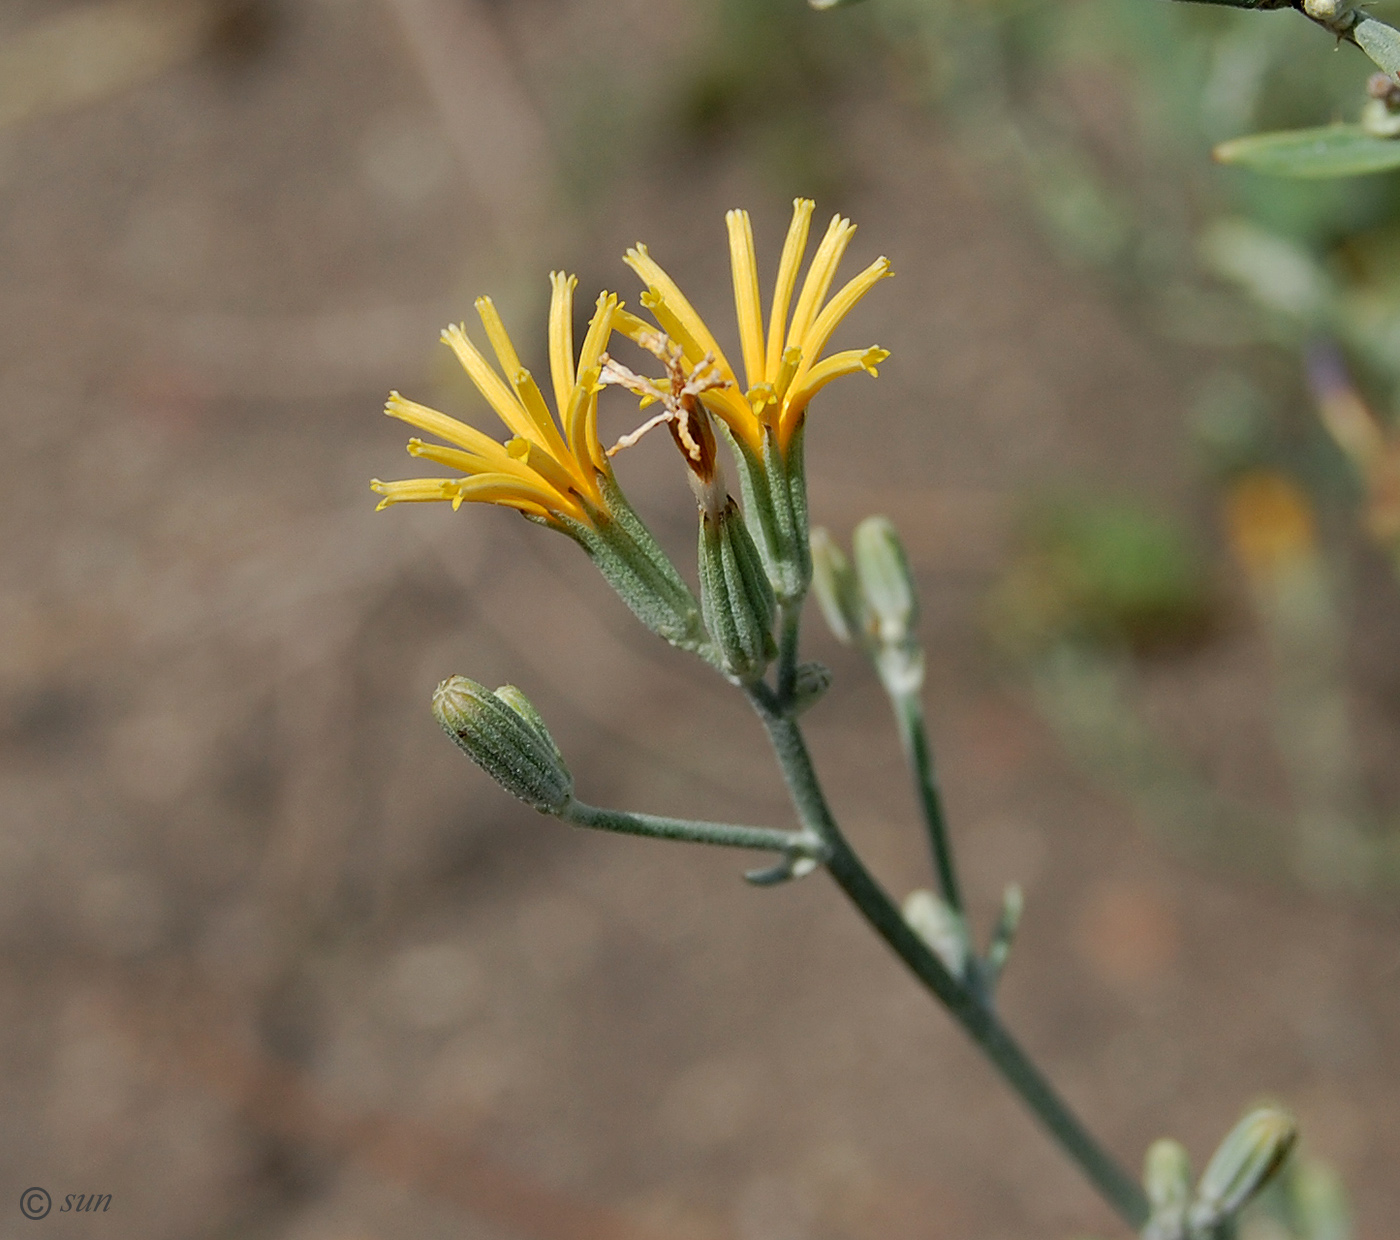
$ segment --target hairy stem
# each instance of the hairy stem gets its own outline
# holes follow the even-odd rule
[[[776,678],[778,700],[786,706],[792,701],[796,683],[796,673],[801,611],[801,600],[781,604],[779,618],[780,630],[779,651]]]

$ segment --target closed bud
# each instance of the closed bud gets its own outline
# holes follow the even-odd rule
[[[984,965],[985,975],[990,987],[994,989],[1008,960],[1023,913],[1024,899],[1020,886],[1014,883],[1008,885],[1004,890],[1001,910],[990,941]]]
[[[918,694],[924,684],[925,670],[924,653],[911,637],[908,641],[877,647],[873,657],[877,672],[888,693],[896,697],[906,697]]]
[[[1164,1138],[1156,1141],[1149,1147],[1145,1160],[1143,1182],[1151,1207],[1151,1221],[1144,1233],[1144,1240],[1184,1240],[1186,1212],[1191,1200],[1191,1172],[1189,1154],[1179,1142]]]
[[[795,715],[799,715],[817,702],[826,692],[832,681],[831,671],[823,664],[816,662],[806,662],[796,667],[792,709]]]
[[[1372,137],[1393,138],[1400,134],[1400,112],[1389,102],[1379,99],[1370,99],[1363,106],[1359,119],[1361,128]],[[1384,79],[1386,75],[1375,75]]]
[[[1353,1233],[1350,1210],[1346,1191],[1338,1174],[1331,1167],[1311,1160],[1295,1168],[1291,1179],[1289,1196],[1296,1229],[1312,1240],[1350,1240]]]
[[[1264,1107],[1247,1114],[1225,1138],[1202,1174],[1189,1220],[1193,1230],[1206,1233],[1231,1219],[1263,1188],[1282,1166],[1296,1140],[1297,1126],[1291,1116],[1277,1108]]]
[[[903,906],[904,918],[909,925],[926,943],[954,977],[960,979],[965,978],[970,952],[965,922],[944,900],[928,890],[916,890],[907,897]]]
[[[859,583],[846,556],[824,528],[813,529],[810,536],[813,571],[812,585],[821,610],[833,634],[844,644],[850,644],[863,636]]]
[[[534,707],[516,687],[507,685],[494,692],[463,676],[451,676],[435,689],[432,706],[435,717],[460,748],[505,789],[543,813],[558,814],[572,801],[572,778],[557,746]]]
[[[1336,19],[1341,11],[1348,7],[1342,0],[1304,0],[1304,10],[1309,17],[1319,21],[1330,21]]]
[[[550,750],[561,767],[565,765],[562,753],[548,730],[544,720],[532,703],[518,687],[508,684],[497,688],[494,692],[496,697],[506,704],[530,726],[537,736]]]
[[[772,588],[738,506],[730,497],[716,514],[702,509],[700,520],[699,555],[702,612],[724,670],[742,682],[760,678],[777,651],[771,632],[776,604]]]
[[[875,516],[862,521],[856,528],[853,539],[854,560],[862,594],[874,622],[876,637],[882,645],[898,645],[908,640],[917,617],[916,591],[903,546],[893,525],[884,517]]]

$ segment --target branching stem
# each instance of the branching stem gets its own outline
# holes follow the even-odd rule
[[[1097,1143],[981,998],[955,978],[908,924],[891,898],[871,875],[843,835],[829,810],[798,724],[779,709],[775,695],[760,684],[749,689],[750,700],[768,733],[803,827],[820,838],[828,850],[826,868],[863,917],[919,979],[938,998],[1119,1215],[1137,1231],[1149,1220],[1149,1206],[1142,1188]]]

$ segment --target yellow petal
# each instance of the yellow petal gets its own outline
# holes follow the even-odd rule
[[[505,451],[502,445],[477,429],[428,407],[406,399],[396,392],[391,392],[385,408],[386,415],[398,418],[421,430],[438,437],[480,456],[488,461],[498,463],[505,458]]]
[[[541,516],[547,516],[558,511],[587,523],[587,517],[576,503],[571,502],[566,508],[560,508],[559,499],[549,488],[532,486],[509,476],[492,474],[465,478],[456,481],[455,508],[464,500],[493,503],[512,507]]]
[[[751,222],[748,213],[742,210],[732,210],[726,213],[737,320],[748,385],[752,387],[764,381],[765,360],[757,268]]]
[[[570,404],[569,419],[575,437],[574,456],[587,483],[585,493],[595,502],[601,502],[601,491],[597,477],[598,472],[610,475],[611,469],[604,449],[599,441],[597,429],[597,394],[600,389],[598,368],[594,367],[581,373]]]
[[[835,328],[867,292],[880,280],[894,274],[888,259],[882,256],[844,286],[823,309],[807,332],[801,346],[809,365],[816,362]],[[802,382],[803,376],[799,374],[798,383]]]
[[[407,449],[409,455],[434,462],[459,471],[464,474],[474,474],[499,471],[499,466],[474,453],[451,447],[427,442],[415,437],[408,440]]]
[[[832,220],[808,270],[787,337],[788,346],[802,347],[807,356],[812,356],[804,344],[804,340],[831,283],[837,268],[855,230],[849,220],[837,215]]]
[[[521,363],[492,299],[488,296],[477,297],[474,304],[504,374],[510,376],[521,368]]]
[[[596,390],[600,370],[595,366],[580,372],[569,402],[565,415],[572,455],[581,463],[595,458],[588,440],[588,405],[596,402]]]
[[[604,292],[599,294],[579,358],[579,370],[597,367],[602,353],[606,348],[616,314],[622,313],[620,304],[615,294]]]
[[[370,485],[372,490],[384,497],[376,507],[377,512],[395,503],[440,501],[452,499],[456,492],[456,479],[429,479],[425,478],[384,482],[378,479],[372,479]]]
[[[777,399],[781,402],[785,400],[790,386],[801,365],[804,356],[801,349],[793,347],[784,351],[779,369],[773,386]]]
[[[525,466],[536,474],[540,482],[556,493],[556,506],[566,505],[579,508],[574,493],[577,482],[559,461],[530,441],[517,436],[507,444],[507,451],[512,460]]]
[[[509,474],[529,483],[537,482],[533,472],[520,461],[512,458],[502,446],[499,460],[489,460],[472,453],[411,438],[407,446],[408,453],[417,458],[429,460],[469,475],[488,473],[500,473]]]
[[[624,309],[619,305],[613,315],[613,329],[638,344],[643,336],[656,334],[658,329],[655,325]]]
[[[607,470],[606,457],[597,436],[596,421],[597,392],[599,387],[599,360],[608,343],[617,314],[622,313],[616,295],[604,293],[600,295],[580,354],[578,374],[566,408],[561,410],[570,450],[581,474],[588,482],[588,493],[595,502],[601,499],[594,470],[601,468]]]
[[[779,407],[779,399],[772,384],[764,383],[751,387],[745,394],[745,399],[756,417],[765,424],[769,423],[771,413]]]
[[[889,356],[888,351],[876,345],[863,350],[848,350],[831,355],[810,369],[799,387],[793,390],[784,406],[779,423],[779,444],[784,450],[801,420],[808,404],[817,391],[836,378],[863,370],[873,376],[878,375],[877,366]]]
[[[709,411],[722,420],[730,430],[756,453],[762,453],[763,423],[746,400],[731,389],[720,389],[703,392],[699,398]]]
[[[702,320],[667,273],[651,258],[645,246],[640,244],[626,253],[625,260],[650,288],[659,293],[676,319],[684,326],[684,332],[698,347],[698,353],[691,360],[695,365],[706,352],[713,353],[728,378],[733,378],[733,373],[717,343]],[[689,350],[679,337],[674,337],[678,343]]]
[[[749,405],[739,393],[733,374],[722,354],[717,354],[717,365],[728,386],[706,392],[701,399],[709,408],[756,450],[761,447],[761,428]],[[701,342],[691,336],[686,326],[660,291],[653,287],[642,295],[642,302],[656,318],[662,329],[682,350],[691,368],[697,366],[709,350],[701,351]]]
[[[662,292],[653,286],[643,293],[640,300],[643,306],[651,312],[663,332],[680,347],[687,362],[693,367],[699,364],[706,355],[715,351],[692,333],[686,321],[678,314]],[[727,371],[727,364],[719,354],[714,354],[720,362],[721,372]]]
[[[770,314],[765,371],[767,381],[774,384],[780,366],[784,347],[786,322],[798,271],[807,241],[810,221],[816,203],[807,199],[795,199],[792,219],[781,256]]]
[[[550,272],[551,300],[549,318],[549,350],[551,374],[556,400],[556,408],[562,417],[568,406],[575,379],[573,344],[573,291],[577,284],[577,277],[561,272]]]
[[[513,433],[535,438],[539,433],[524,408],[506,383],[490,366],[468,339],[462,326],[458,324],[445,328],[441,335],[442,341],[451,347],[474,384],[506,425]]]
[[[568,459],[568,450],[547,406],[542,393],[528,370],[521,368],[513,374],[513,385],[518,398],[539,430],[541,435],[535,440],[558,461],[563,462]]]
[[[611,477],[611,465],[599,438],[597,427],[597,411],[598,405],[596,390],[590,393],[584,408],[584,442],[597,472],[607,477]],[[601,489],[596,482],[596,474],[594,479],[595,495],[595,502],[601,502]]]

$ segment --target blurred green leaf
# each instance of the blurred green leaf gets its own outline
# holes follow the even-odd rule
[[[1270,175],[1304,178],[1330,178],[1362,175],[1400,168],[1400,140],[1375,137],[1355,124],[1337,124],[1307,129],[1252,135],[1221,143],[1214,150],[1214,158],[1221,163],[1237,165]]]
[[[1332,312],[1336,292],[1326,271],[1306,248],[1244,219],[1221,219],[1210,226],[1201,236],[1198,249],[1208,268],[1241,286],[1255,302],[1266,309],[1311,327]]]
[[[1012,658],[1032,657],[1066,639],[1112,648],[1128,647],[1140,652],[1178,648],[1202,637],[1208,629],[1212,602],[1208,575],[1186,528],[1130,500],[1079,494],[1046,499],[1031,504],[1023,514],[1013,557],[988,600],[987,624],[994,642]]]

